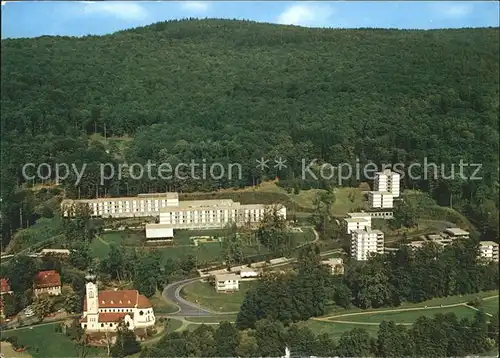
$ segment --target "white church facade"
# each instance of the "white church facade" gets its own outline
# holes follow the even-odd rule
[[[129,330],[142,329],[146,329],[155,325],[155,318],[153,309],[150,301],[136,290],[109,290],[99,291],[95,280],[95,276],[87,276],[86,292],[86,296],[84,301],[83,316],[81,320],[81,326],[86,333],[99,332],[115,332],[122,320]]]

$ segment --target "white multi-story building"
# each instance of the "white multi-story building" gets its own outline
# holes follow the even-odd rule
[[[377,209],[393,208],[393,199],[394,197],[390,192],[386,191],[370,191],[368,194],[369,204],[370,208]]]
[[[86,293],[83,316],[81,320],[81,327],[87,332],[111,332],[116,331],[122,321],[130,330],[141,329],[145,329],[154,326],[155,322],[154,312],[150,301],[136,290],[114,290],[98,291],[98,286],[93,282],[96,276],[87,276]]]
[[[391,193],[393,197],[399,197],[400,193],[400,173],[393,172],[389,169],[385,169],[384,171],[375,173],[374,184],[374,191],[383,192],[387,192]]]
[[[173,192],[171,193],[162,193],[140,194],[136,197],[124,197],[108,198],[88,199],[76,200],[66,199],[61,202],[61,210],[64,217],[72,216],[76,216],[75,209],[77,205],[87,205],[90,211],[90,215],[95,217],[112,218],[140,217],[157,216],[162,208],[171,207],[175,207],[179,205],[178,194]]]
[[[351,239],[351,256],[358,261],[362,261],[367,260],[371,253],[383,254],[384,250],[384,233],[379,230],[371,230],[369,227],[364,230],[356,230],[352,232]]]
[[[177,207],[168,207],[160,209],[158,224],[150,224],[146,225],[146,239],[153,239],[173,237],[173,229],[212,229],[222,228],[231,223],[241,226],[247,224],[255,224],[260,222],[264,217],[266,213],[272,210],[277,210],[277,214],[286,220],[286,207],[279,205],[274,208],[264,205],[253,204],[251,205],[242,205],[238,202],[227,200],[182,201]]]
[[[498,262],[499,262],[499,244],[492,241],[481,241],[480,244],[480,251],[479,256],[489,261]]]
[[[366,228],[371,228],[371,220],[372,216],[368,213],[361,212],[357,213],[347,213],[348,217],[343,220],[346,224],[346,229],[348,234],[350,234],[355,230],[363,230]]]
[[[217,292],[230,292],[237,291],[239,290],[239,286],[240,276],[235,274],[217,274],[219,275],[215,275],[215,288]]]

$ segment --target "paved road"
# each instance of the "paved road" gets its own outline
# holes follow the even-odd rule
[[[180,294],[183,287],[187,285],[200,280],[200,277],[196,277],[198,278],[189,279],[177,282],[167,285],[162,293],[163,298],[171,302],[176,305],[180,309],[176,312],[171,314],[173,316],[189,317],[192,316],[213,316],[219,313],[217,312],[213,312],[199,306],[182,298]]]
[[[186,286],[197,281],[201,280],[201,276],[196,278],[188,279],[169,284],[163,289],[162,295],[164,299],[174,304],[178,307],[178,311],[168,316],[183,317],[210,316],[225,315],[239,312],[219,312],[211,311],[185,299],[181,297],[180,292]],[[312,229],[316,238],[312,241],[304,244],[304,245],[316,242],[319,240],[319,235],[313,227]],[[275,267],[288,264],[296,259],[292,259],[275,265],[270,265],[271,267]],[[332,250],[322,254],[328,254],[332,252],[336,252],[338,250]]]
[[[476,310],[479,310],[476,308],[468,305],[467,302],[460,302],[458,303],[450,304],[446,305],[432,306],[421,306],[406,308],[399,308],[383,310],[376,310],[338,314],[333,315],[329,316],[317,317],[312,318],[313,320],[334,323],[364,324],[369,325],[378,325],[381,323],[349,321],[338,320],[337,318],[347,317],[351,316],[370,315],[388,313],[393,313],[409,311],[417,311],[439,309],[446,308],[450,308],[454,307],[463,306]],[[493,299],[498,297],[500,295],[495,295],[482,298],[483,301]],[[491,316],[488,312],[487,315]],[[406,323],[409,325],[411,323]]]

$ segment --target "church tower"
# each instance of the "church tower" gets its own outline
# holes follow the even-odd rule
[[[89,274],[85,277],[87,282],[86,285],[86,315],[89,328],[97,328],[98,324],[98,315],[99,311],[98,296],[98,290],[96,282],[96,275]]]

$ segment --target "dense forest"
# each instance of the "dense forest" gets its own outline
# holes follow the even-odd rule
[[[53,179],[54,175],[27,181],[21,173],[24,163],[51,163],[88,164],[83,179],[76,186],[74,175],[65,180],[61,188],[65,196],[75,198],[171,190],[187,192],[251,185],[278,175],[282,185],[302,189],[325,186],[324,182],[302,181],[301,176],[301,159],[332,163],[387,163],[423,161],[458,165],[460,159],[467,163],[482,163],[481,180],[448,179],[406,180],[403,186],[427,191],[440,205],[451,205],[473,219],[485,237],[498,237],[498,188],[499,30],[495,28],[419,31],[371,29],[348,30],[334,29],[313,29],[238,21],[206,19],[163,22],[105,36],[88,36],[79,38],[44,36],[39,38],[2,40],[1,107],[1,198],[2,240],[5,245],[15,230],[31,225],[39,216],[51,216],[50,211],[33,204],[32,191],[19,189]],[[100,185],[99,163],[177,163],[203,160],[209,163],[242,163],[243,178],[212,180],[152,180],[146,176],[141,180],[114,177]],[[255,168],[255,158],[287,158],[287,169],[260,171]],[[341,185],[357,185],[359,180],[352,178]],[[106,140],[88,140],[98,134]]]
[[[318,247],[308,246],[301,250],[296,271],[287,275],[271,274],[261,280],[258,286],[247,292],[236,321],[236,326],[241,329],[254,328],[256,323],[263,318],[280,321],[286,325],[325,314],[330,304],[347,309],[354,306],[362,309],[399,306],[405,302],[421,302],[434,298],[469,294],[489,290],[497,290],[499,286],[499,270],[498,263],[494,262],[487,264],[478,258],[479,246],[475,239],[464,242],[457,242],[443,249],[431,243],[416,251],[403,246],[397,251],[382,255],[376,255],[365,262],[349,260],[345,274],[342,278],[336,277],[322,265]]]
[[[453,313],[439,314],[432,317],[421,316],[410,329],[403,325],[398,325],[391,321],[384,321],[380,324],[376,337],[370,336],[369,332],[362,328],[354,328],[343,333],[337,340],[328,333],[316,334],[306,326],[294,325],[287,328],[280,322],[265,319],[258,322],[255,329],[239,332],[230,322],[222,322],[216,329],[203,324],[192,331],[174,332],[163,337],[155,346],[146,348],[140,353],[142,357],[283,357],[285,346],[289,348],[291,357],[435,357],[454,357],[487,352],[498,343],[498,314],[489,320],[484,312],[479,311],[473,319],[460,319]]]

